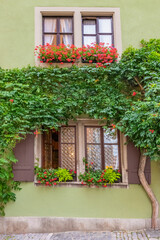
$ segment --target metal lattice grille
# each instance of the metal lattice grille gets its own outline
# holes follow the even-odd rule
[[[61,130],[61,143],[75,143],[75,128],[73,127],[62,127]]]
[[[95,128],[87,127],[87,143],[100,143],[100,128]]]
[[[119,146],[117,130],[115,129],[104,129],[101,127],[86,127],[86,132],[85,130],[86,136],[86,157],[89,164],[93,162],[96,169],[103,169],[107,166],[111,166],[115,169],[119,169]]]
[[[116,145],[105,145],[104,148],[105,162],[105,166],[111,166],[115,169],[118,169],[119,167],[119,161],[118,146]]]
[[[76,156],[75,149],[75,136],[76,132],[75,131],[75,127],[62,127],[61,130],[61,167],[64,168],[76,170],[74,169],[76,168],[75,163]]]
[[[87,157],[88,163],[94,162],[94,165],[96,169],[101,169],[102,165],[101,167],[101,146],[99,145],[89,145],[88,143],[87,148]]]
[[[113,128],[111,132],[111,130],[108,131],[104,129],[103,131],[104,135],[104,143],[117,143],[118,141],[117,135],[117,131],[114,129]]]
[[[73,144],[62,144],[61,147],[61,167],[64,168],[71,169],[75,170],[75,145]]]

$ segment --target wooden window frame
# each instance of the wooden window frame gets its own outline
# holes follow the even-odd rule
[[[90,17],[86,16],[82,16],[82,44],[84,45],[84,37],[87,36],[95,36],[96,38],[96,43],[98,44],[100,43],[99,36],[101,35],[105,35],[112,36],[112,46],[114,46],[114,39],[113,18],[112,16],[95,16],[97,17],[93,16],[94,17],[88,16]],[[111,19],[111,33],[100,33],[99,30],[99,19]],[[95,20],[96,29],[96,33],[94,34],[84,34],[84,24],[83,22],[86,20]]]
[[[72,37],[72,44],[74,44],[74,24],[73,17],[71,16],[43,16],[42,21],[42,43],[44,46],[44,39],[45,35],[56,35],[57,37],[56,41],[57,41],[56,45],[59,45],[60,43],[60,36],[63,35],[71,35]],[[72,19],[72,31],[71,33],[67,32],[60,32],[60,19],[62,18],[68,18]],[[52,18],[56,19],[56,26],[57,32],[45,32],[45,27],[44,23],[45,19],[47,19],[48,18]]]
[[[76,166],[77,176],[81,173],[85,172],[85,164],[84,166],[82,159],[87,156],[85,156],[85,126],[89,126],[93,127],[94,126],[99,127],[104,126],[103,122],[101,125],[100,120],[99,120],[84,118],[77,118],[77,121],[69,121],[68,126],[75,126],[76,128]],[[121,133],[119,131],[119,141],[120,165],[120,170],[122,174],[122,182],[118,184],[117,187],[119,187],[119,184],[123,186],[121,187],[128,186],[128,169],[127,150],[127,146],[126,144],[127,140],[125,136]],[[39,167],[42,167],[42,158],[43,160],[42,153],[42,134],[37,135],[39,136],[35,136],[34,147],[34,156],[35,162],[36,164],[38,159]],[[77,185],[79,181],[77,177],[77,179]],[[35,178],[35,183],[36,181],[36,176]]]
[[[104,146],[107,145],[113,145],[118,146],[118,152],[119,168],[120,172],[121,170],[121,161],[120,144],[121,144],[120,141],[120,135],[118,130],[117,133],[117,143],[104,143],[104,131],[103,126],[92,126],[88,125],[87,127],[87,124],[84,128],[85,144],[85,156],[87,160],[87,144],[94,145],[100,145],[101,151],[101,166],[102,166],[101,168],[102,170],[105,169],[106,165],[105,167],[105,159]],[[100,143],[96,144],[98,143],[87,143],[87,128],[99,128],[100,130]]]
[[[71,125],[67,126],[64,125],[60,127],[58,133],[58,167],[62,167],[61,152],[61,144],[74,144],[75,146],[75,169],[74,169],[77,173],[77,144],[76,131],[76,127],[75,125]],[[61,143],[61,129],[64,127],[71,127],[75,129],[74,131],[75,133],[74,139],[75,137],[75,143]],[[45,140],[44,134],[42,134],[42,143],[41,147],[42,161],[42,168],[46,167],[45,166],[45,152],[44,154],[45,150],[44,152],[45,147],[45,143],[44,138]],[[51,131],[53,130],[48,130]]]

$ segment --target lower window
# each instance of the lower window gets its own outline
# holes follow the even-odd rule
[[[84,153],[83,157],[85,157],[89,165],[94,163],[95,169],[104,169],[108,166],[112,166],[115,170],[120,168],[120,145],[119,134],[115,129],[109,130],[111,129],[106,130],[101,126],[80,126],[77,124],[74,126],[63,126],[57,131],[53,129],[46,132],[42,135],[42,167],[46,169],[53,168],[55,169],[59,167],[68,169],[72,169],[74,171],[83,172],[84,170],[81,163],[83,158],[80,159],[81,153]]]
[[[105,169],[107,165],[108,166],[112,166],[115,169],[119,169],[120,152],[119,143],[119,137],[116,130],[115,129],[111,130],[109,129],[107,130],[102,127],[94,127],[86,126],[85,129],[85,144],[86,152],[85,150],[86,158],[89,164],[93,162],[96,169]]]

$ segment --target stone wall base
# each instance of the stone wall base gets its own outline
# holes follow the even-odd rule
[[[151,226],[151,219],[129,219],[107,218],[74,218],[54,217],[0,217],[0,234],[9,234],[32,233],[52,233],[56,232],[75,231],[115,231],[126,230],[133,231],[143,229],[149,229]],[[158,228],[160,228],[160,218],[158,224]]]

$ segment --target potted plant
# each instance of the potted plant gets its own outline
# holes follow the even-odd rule
[[[109,64],[113,62],[117,61],[118,56],[117,49],[112,46],[105,46],[104,42],[99,44],[93,43],[90,45],[84,46],[80,49],[79,50],[80,53],[82,58],[82,62],[87,63],[96,63],[96,67],[106,67],[105,64]]]
[[[68,44],[67,46],[63,44],[57,45],[50,45],[48,42],[46,45],[42,45],[36,46],[35,51],[35,55],[37,56],[41,63],[45,63],[44,62],[52,64],[54,62],[63,64],[64,62],[71,63],[75,63],[81,56],[79,52],[79,49],[77,48],[73,45],[69,46]]]
[[[118,170],[114,170],[112,166],[106,166],[106,169],[102,170],[99,170],[95,169],[95,165],[94,162],[91,162],[90,166],[85,158],[84,157],[83,161],[85,165],[85,172],[80,174],[79,177],[80,182],[81,180],[82,185],[93,186],[100,186],[107,187],[107,184],[112,184],[116,182],[118,182],[121,177],[120,171]]]

